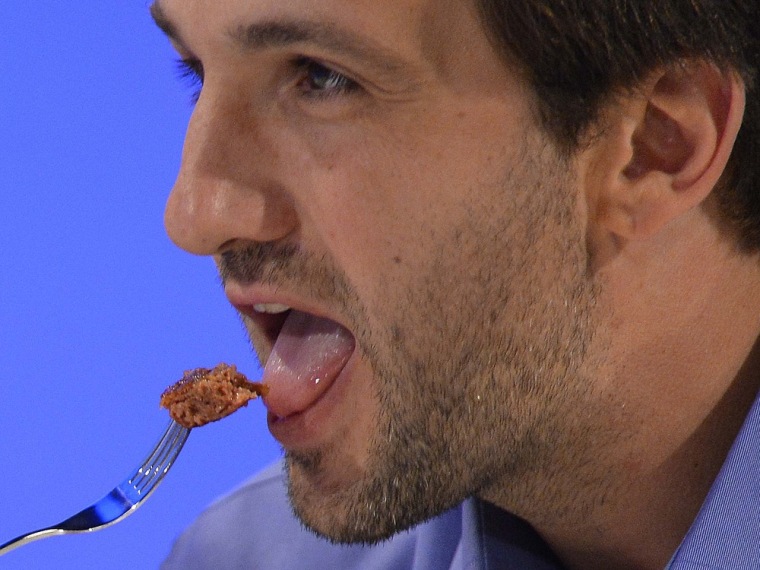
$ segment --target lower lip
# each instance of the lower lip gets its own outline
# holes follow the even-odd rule
[[[283,418],[275,415],[270,412],[267,417],[270,433],[288,450],[294,450],[313,448],[329,438],[329,427],[335,423],[339,417],[345,416],[348,394],[348,388],[357,355],[356,350],[346,364],[326,391],[313,403],[306,409]]]

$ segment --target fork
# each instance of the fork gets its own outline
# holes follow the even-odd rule
[[[181,426],[172,420],[167,429],[153,450],[143,463],[126,479],[96,503],[56,525],[21,535],[0,546],[0,557],[18,547],[39,539],[57,535],[89,532],[115,524],[133,512],[152,494],[168,472],[181,450],[191,430]]]

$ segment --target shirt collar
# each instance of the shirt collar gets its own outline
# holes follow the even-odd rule
[[[756,569],[760,567],[760,396],[755,401],[723,465],[704,502],[698,515],[668,567],[672,570],[685,570],[690,568],[711,569]]]
[[[668,570],[707,570],[711,569],[740,570],[755,570],[760,567],[760,395],[755,401],[734,443],[693,524],[667,567]],[[463,504],[463,552],[457,553],[465,560],[470,560],[462,568],[549,569],[562,567],[549,548],[528,524],[516,517],[485,502],[471,499]]]

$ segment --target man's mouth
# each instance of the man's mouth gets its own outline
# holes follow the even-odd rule
[[[355,337],[343,326],[329,319],[293,309],[283,304],[255,304],[255,321],[272,343],[272,348],[264,367],[262,381],[270,389],[264,401],[271,414],[281,419],[303,412],[316,403],[329,388],[343,369],[355,350]]]

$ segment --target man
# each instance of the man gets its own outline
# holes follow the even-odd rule
[[[750,568],[760,567],[760,411],[754,404],[760,381],[760,103],[756,86],[760,12],[757,1],[528,0],[156,0],[151,12],[202,86],[188,130],[179,177],[168,201],[165,224],[174,242],[192,253],[215,256],[229,301],[238,309],[264,367],[270,430],[285,449],[285,477],[276,466],[213,507],[179,540],[165,566],[171,568]]]

